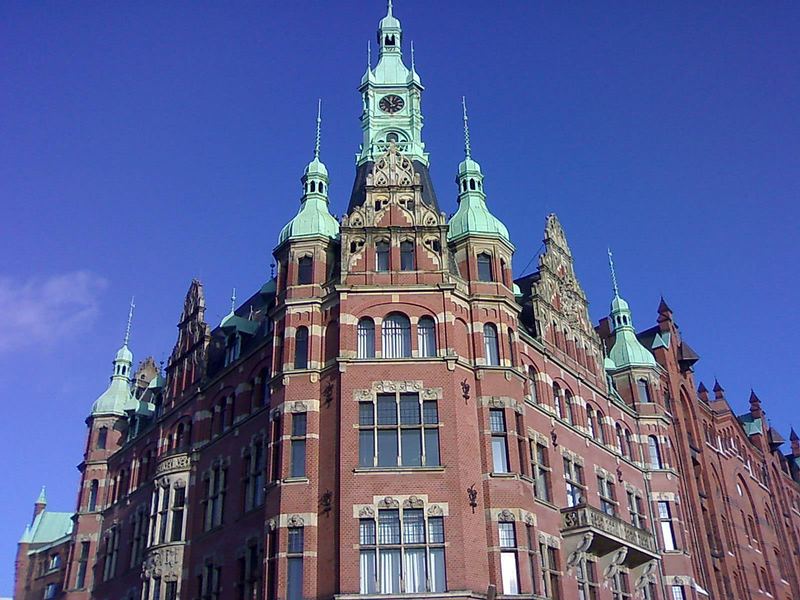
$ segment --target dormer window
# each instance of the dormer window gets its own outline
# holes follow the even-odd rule
[[[238,359],[241,349],[241,338],[238,333],[236,333],[228,337],[226,345],[225,359],[224,366],[228,366]]]

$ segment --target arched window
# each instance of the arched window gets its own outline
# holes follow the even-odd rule
[[[308,368],[309,335],[307,327],[303,326],[297,329],[295,337],[295,346],[294,369],[304,369]]]
[[[516,364],[515,339],[515,335],[513,330],[509,328],[507,332],[508,336],[508,347],[509,351],[508,358],[512,367]]]
[[[376,271],[381,272],[385,272],[389,270],[390,244],[386,241],[380,241],[376,243]]]
[[[298,285],[302,285],[311,284],[313,280],[313,258],[309,256],[303,256],[298,261],[298,274],[297,281]]]
[[[627,456],[625,449],[625,441],[623,431],[621,425],[617,422],[615,426],[615,431],[617,439],[617,446],[620,452],[623,456]]]
[[[485,324],[483,329],[484,345],[484,351],[486,364],[492,366],[499,366],[499,350],[497,329],[494,324],[489,323]]]
[[[532,367],[528,367],[528,384],[531,401],[535,404],[539,403],[537,391],[537,386],[536,382],[537,376],[535,369]]]
[[[648,444],[649,450],[650,466],[653,468],[659,469],[663,468],[663,464],[658,440],[656,436],[648,436]]]
[[[593,438],[597,438],[596,434],[595,415],[594,409],[590,406],[587,405],[587,424],[589,435]]]
[[[87,506],[88,511],[95,511],[97,506],[99,484],[98,480],[95,479],[91,481],[88,501]]]
[[[176,429],[175,444],[175,450],[182,450],[186,442],[185,439],[185,428],[183,423],[179,423]]]
[[[491,259],[491,255],[484,252],[477,255],[478,279],[480,281],[490,282],[493,281],[493,277]]]
[[[96,447],[98,449],[106,449],[107,443],[107,439],[108,427],[101,427],[98,431]]]
[[[411,335],[410,320],[404,315],[397,312],[386,317],[382,323],[382,358],[403,358],[411,356]]]
[[[635,459],[633,450],[632,435],[629,429],[625,429],[625,438],[626,454],[631,460]]]
[[[602,444],[607,444],[605,433],[604,425],[604,421],[605,417],[602,411],[598,409],[596,412],[597,426],[597,440]]]
[[[504,259],[500,259],[500,266],[501,272],[500,274],[502,283],[508,287],[506,263]]]
[[[436,339],[436,332],[435,323],[433,319],[429,317],[422,317],[418,323],[418,345],[420,357],[435,357],[437,354]]]
[[[370,317],[365,317],[359,320],[357,327],[357,358],[375,358],[375,327],[374,322]]]
[[[415,268],[414,243],[410,241],[402,241],[400,247],[401,271],[413,271]]]
[[[565,390],[564,395],[565,405],[565,409],[564,417],[567,422],[571,424],[575,424],[576,423],[575,419],[573,397],[572,394],[569,390]]]
[[[562,399],[562,392],[560,387],[557,383],[553,383],[552,390],[553,388],[553,404],[556,414],[557,418],[564,419],[564,409]]]
[[[652,402],[647,381],[644,379],[638,379],[637,382],[638,395],[640,403],[648,403]]]

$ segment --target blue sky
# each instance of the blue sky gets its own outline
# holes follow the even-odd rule
[[[47,484],[51,510],[74,510],[88,408],[106,385],[112,358],[123,336],[129,298],[135,294],[137,306],[131,344],[136,357],[166,359],[175,340],[182,299],[192,276],[204,281],[212,325],[227,312],[233,285],[243,298],[266,280],[279,228],[297,211],[301,170],[312,156],[316,100],[323,97],[322,157],[331,172],[332,213],[340,216],[346,208],[360,135],[357,86],[366,64],[366,45],[386,7],[381,0],[354,2],[149,2],[125,3],[3,2],[0,7],[0,197],[5,216],[0,226],[0,383],[6,406],[0,425],[0,470],[7,474],[0,527],[0,595],[11,593],[15,547],[41,485]],[[630,301],[638,328],[651,326],[661,293],[667,299],[686,338],[702,357],[696,374],[708,383],[718,376],[737,412],[745,412],[750,386],[756,389],[773,424],[788,434],[800,371],[795,351],[800,182],[800,77],[800,4],[793,2],[565,3],[395,0],[407,42],[414,39],[417,68],[425,84],[423,137],[431,154],[433,178],[443,211],[455,211],[454,175],[463,151],[460,97],[469,98],[473,156],[483,164],[490,207],[508,226],[517,249],[514,268],[518,276],[540,248],[545,216],[555,210],[566,229],[595,322],[606,314],[611,295],[605,247],[613,247],[622,293]]]

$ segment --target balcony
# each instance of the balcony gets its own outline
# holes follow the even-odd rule
[[[655,538],[650,532],[636,527],[587,504],[574,507],[562,509],[562,521],[561,530],[570,551],[580,551],[603,557],[624,549],[620,563],[630,568],[636,568],[650,561],[659,559]]]

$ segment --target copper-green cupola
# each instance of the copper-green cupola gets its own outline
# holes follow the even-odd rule
[[[319,236],[335,239],[339,234],[339,225],[336,219],[330,214],[328,204],[328,170],[320,158],[321,101],[318,106],[314,159],[306,167],[301,180],[303,192],[299,213],[281,230],[279,237],[279,245],[291,239]]]
[[[133,354],[128,348],[134,304],[132,299],[130,306],[127,327],[122,347],[117,352],[113,364],[112,374],[108,388],[101,394],[93,404],[91,413],[93,417],[102,415],[125,416],[125,411],[135,407],[138,403],[134,398],[131,391],[131,372],[133,360]]]
[[[656,367],[657,363],[653,355],[637,339],[632,320],[632,314],[628,304],[620,295],[611,251],[609,249],[608,254],[612,280],[613,294],[611,305],[610,319],[615,338],[614,344],[609,353],[608,357],[613,364],[613,368],[617,370],[629,367]],[[606,364],[607,369],[611,366]]]
[[[449,222],[448,240],[453,241],[472,234],[494,236],[501,238],[510,243],[508,231],[505,225],[490,212],[486,204],[486,196],[484,190],[484,178],[479,164],[472,158],[468,117],[465,99],[462,98],[465,144],[465,158],[459,165],[456,180],[458,187],[458,209]]]

